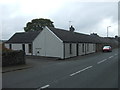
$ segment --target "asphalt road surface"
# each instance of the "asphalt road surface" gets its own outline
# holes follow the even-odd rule
[[[104,53],[102,52],[87,55],[85,56],[81,56],[64,60],[49,60],[44,62],[44,61],[39,60],[39,58],[34,59],[31,61],[35,64],[33,68],[25,69],[12,72],[3,73],[2,79],[3,77],[2,85],[3,83],[3,88],[39,88],[37,89],[46,88],[118,88],[118,49],[115,49],[111,52]]]

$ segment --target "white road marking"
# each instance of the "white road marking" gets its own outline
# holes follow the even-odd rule
[[[107,60],[108,59],[105,59],[103,60],[96,63],[99,64]]]
[[[117,55],[116,53],[115,55]]]
[[[113,57],[114,56],[110,56],[109,59]]]
[[[69,75],[71,76],[75,75],[81,72],[93,67],[94,66],[89,66],[81,70],[71,74]]]
[[[43,89],[49,87],[51,85],[46,85],[42,87],[40,88]]]

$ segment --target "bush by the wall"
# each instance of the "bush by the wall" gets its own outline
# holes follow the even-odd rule
[[[3,52],[2,55],[2,65],[3,67],[7,66],[11,66],[16,65],[25,64],[26,63],[25,60],[25,52],[20,50],[21,51],[15,51]]]

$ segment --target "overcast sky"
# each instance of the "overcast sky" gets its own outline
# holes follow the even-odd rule
[[[95,0],[52,0],[4,0],[0,0],[0,24],[0,30],[1,28],[2,32],[0,32],[2,35],[0,38],[5,39],[9,39],[14,33],[18,32],[22,32],[24,31],[23,28],[25,27],[26,23],[32,20],[32,19],[41,18],[45,18],[49,19],[53,21],[56,28],[68,29],[70,24],[69,21],[71,21],[71,23],[75,28],[76,32],[85,33],[85,34],[96,33],[101,36],[105,37],[107,32],[107,26],[112,26],[108,28],[109,32],[109,36],[113,36],[118,35],[118,0],[107,0],[105,3],[105,0],[96,0],[100,2],[95,2]]]

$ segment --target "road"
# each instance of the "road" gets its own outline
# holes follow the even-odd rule
[[[104,53],[101,52],[87,55],[85,56],[81,56],[64,60],[48,60],[48,62],[45,62],[47,61],[41,63],[38,58],[32,61],[35,63],[36,63],[33,68],[26,69],[12,72],[5,73],[4,72],[2,77],[3,79],[3,88],[39,88],[37,89],[46,88],[118,88],[118,49],[114,49],[112,52]]]

